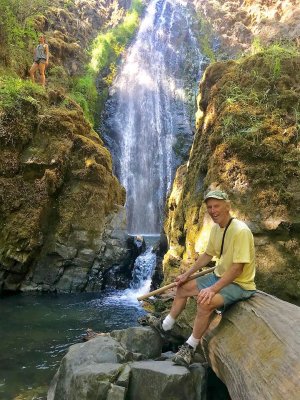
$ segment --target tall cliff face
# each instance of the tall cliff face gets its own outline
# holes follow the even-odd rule
[[[5,60],[1,59],[0,64],[5,66],[7,74],[0,76],[0,228],[0,291],[33,290],[55,290],[65,292],[101,289],[106,280],[106,273],[111,267],[123,269],[125,274],[130,271],[134,249],[128,241],[126,230],[125,191],[113,174],[111,156],[98,135],[86,120],[80,107],[64,94],[64,90],[55,88],[55,81],[51,82],[52,76],[47,76],[48,90],[44,90],[38,86],[14,77],[9,79],[8,73],[24,76],[31,54],[28,50],[29,57],[16,64],[13,53]],[[44,5],[43,14],[32,18],[35,28],[47,34],[51,56],[49,70],[63,65],[67,77],[81,73],[87,60],[87,48],[90,42],[102,28],[113,26],[122,20],[126,10],[132,3],[128,0],[92,0],[67,2],[55,0],[51,6]]]
[[[286,50],[274,45],[268,50],[242,59],[237,62],[232,61],[215,63],[207,69],[201,83],[198,104],[197,131],[188,162],[178,170],[173,189],[168,201],[165,228],[169,241],[169,250],[164,260],[165,279],[177,273],[181,259],[192,258],[199,252],[204,251],[210,223],[202,204],[203,194],[208,188],[221,187],[228,192],[232,201],[233,214],[247,222],[255,235],[257,254],[257,277],[258,287],[292,302],[300,303],[299,274],[299,257],[300,253],[299,220],[300,203],[299,180],[299,124],[300,56],[296,49]]]
[[[194,4],[202,19],[206,20],[214,32],[219,37],[222,53],[233,56],[238,53],[248,51],[254,38],[264,45],[271,43],[271,42],[284,40],[293,41],[299,45],[300,41],[300,9],[298,0],[197,0],[193,0]]]
[[[120,219],[125,198],[125,191],[112,173],[111,156],[99,137],[85,120],[81,109],[73,102],[54,92],[47,93],[30,87],[19,91],[16,99],[6,99],[6,104],[1,106],[1,133],[0,192],[1,203],[0,268],[1,286],[3,290],[30,289],[38,288],[48,290],[57,288],[64,291],[81,290],[87,285],[88,277],[98,257],[102,257],[107,245],[103,240],[106,227],[113,230],[109,225],[114,214]],[[61,279],[69,281],[62,283]],[[123,228],[120,222],[119,229]]]

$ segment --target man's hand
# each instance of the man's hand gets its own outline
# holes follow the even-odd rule
[[[207,287],[209,288],[202,289],[199,293],[197,297],[197,303],[200,304],[210,304],[210,303],[212,299],[216,294],[212,287]]]
[[[189,276],[189,275],[187,272],[182,274],[178,276],[177,276],[175,280],[176,280],[176,285],[179,286],[180,286],[186,282]]]

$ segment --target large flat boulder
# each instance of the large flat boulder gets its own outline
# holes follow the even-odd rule
[[[158,334],[150,328],[135,327],[124,330],[114,331],[110,334],[101,334],[85,343],[71,346],[67,354],[62,361],[60,367],[52,381],[48,393],[47,400],[140,400],[157,400],[161,399],[176,400],[206,400],[206,368],[200,364],[195,364],[189,369],[179,366],[175,366],[170,359],[165,360],[161,353],[162,341]],[[147,359],[142,361],[133,361],[141,358]],[[159,361],[150,358],[150,357],[163,359]]]

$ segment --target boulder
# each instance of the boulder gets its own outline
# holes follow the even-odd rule
[[[148,361],[134,362],[131,366],[131,377],[128,390],[128,398],[134,400],[142,399],[161,400],[167,399],[178,400],[188,400],[205,399],[204,390],[205,368],[199,364],[194,364],[190,369],[180,366],[175,366],[170,360],[162,361]]]
[[[124,368],[122,363],[127,361],[128,353],[117,341],[108,335],[100,335],[95,338],[85,343],[74,345],[70,347],[68,352],[62,361],[60,367],[51,384],[48,393],[47,400],[76,399],[84,400],[96,398],[102,399],[106,399],[106,394],[110,388],[110,382],[115,381]]]
[[[125,347],[129,351],[142,354],[143,358],[149,359],[150,358],[156,358],[160,356],[162,349],[162,345],[159,334],[149,327],[145,328],[141,327],[131,327],[126,329],[113,331],[110,333],[112,337],[119,341],[123,347]]]
[[[133,327],[124,330],[114,331],[109,334],[99,334],[94,338],[85,343],[71,346],[67,354],[63,359],[59,368],[51,383],[48,393],[47,400],[59,400],[63,399],[74,400],[129,400],[149,399],[153,400],[164,399],[182,400],[205,399],[206,381],[206,368],[200,364],[193,364],[190,369],[174,365],[170,359],[171,353],[167,355],[161,355],[162,343],[160,336],[149,327]],[[141,357],[147,360],[138,361]],[[157,358],[161,360],[154,360],[149,358]]]
[[[260,291],[253,298],[248,301],[237,303],[223,315],[221,322],[207,333],[203,340],[204,350],[208,361],[217,376],[226,384],[232,400],[269,400],[298,399],[300,391],[300,382],[299,378],[300,364],[300,308]]]

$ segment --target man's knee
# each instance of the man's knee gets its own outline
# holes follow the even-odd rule
[[[182,297],[191,297],[197,295],[199,291],[195,282],[196,281],[189,281],[178,287],[177,288],[176,294]]]
[[[197,306],[197,313],[202,314],[208,314],[208,315],[212,313],[216,308],[213,304],[209,304],[203,303],[205,304],[198,303]]]
[[[200,313],[210,314],[215,310],[223,307],[224,305],[224,298],[220,294],[216,294],[212,299],[209,304],[207,303],[197,303],[197,312]]]

